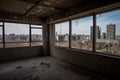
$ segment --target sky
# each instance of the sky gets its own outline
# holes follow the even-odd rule
[[[120,35],[120,10],[117,10],[109,12],[98,14],[97,13],[96,18],[97,22],[96,20],[97,27],[98,25],[101,29],[101,33],[104,32],[106,33],[106,25],[110,24],[111,23],[116,25],[116,35]],[[83,34],[90,35],[90,27],[93,26],[93,17],[91,16],[87,17],[81,18],[80,19],[72,20],[72,34]],[[56,25],[56,29],[55,29],[58,35],[59,34],[64,34],[69,33],[69,23],[67,22],[63,22],[65,23],[56,24],[55,27]]]
[[[29,24],[25,24],[15,23],[5,23],[5,34],[13,34],[13,33],[17,35],[22,34],[29,35]],[[32,29],[31,33],[34,34],[42,34],[42,30],[40,29]],[[33,25],[31,26],[34,27],[41,27],[43,26]],[[0,28],[0,34],[2,34],[2,28]],[[0,22],[0,24],[1,24],[1,23]]]

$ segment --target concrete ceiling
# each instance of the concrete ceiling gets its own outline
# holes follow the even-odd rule
[[[42,23],[46,21],[49,22],[54,22],[56,20],[64,18],[68,19],[68,15],[70,17],[74,15],[88,11],[108,5],[115,3],[118,3],[117,6],[120,5],[120,1],[118,0],[96,0],[98,1],[93,0],[89,1],[91,0],[0,0],[0,21],[7,21],[16,22],[14,21],[18,22],[33,23],[37,24],[35,23]],[[87,13],[87,15],[90,15],[94,13],[99,13],[99,11],[97,12],[94,11],[94,12]],[[78,18],[78,16],[76,17],[75,17],[71,19]],[[104,11],[103,9],[102,11]]]
[[[42,18],[50,16],[55,14],[58,13],[67,11],[67,10],[75,5],[76,5],[81,2],[86,0],[0,0],[0,12],[4,12],[9,13],[17,14],[25,16],[33,16],[42,17]]]

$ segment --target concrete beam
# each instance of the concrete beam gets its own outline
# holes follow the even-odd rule
[[[0,21],[9,22],[14,22],[25,23],[38,24],[42,24],[44,21],[45,20],[34,16],[30,17],[31,16],[24,16],[17,14],[10,13],[4,12],[0,12]]]
[[[113,10],[119,8],[120,8],[120,2],[116,0],[117,1],[103,1],[91,2],[87,2],[82,4],[82,3],[75,7],[71,9],[66,12],[54,15],[55,16],[50,17],[49,22],[50,23],[48,24],[61,22],[73,19],[76,19],[82,17],[91,15],[97,13],[95,14],[100,13],[107,11]]]

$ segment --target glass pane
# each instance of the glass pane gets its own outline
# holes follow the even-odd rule
[[[1,42],[0,44],[0,48],[3,48],[3,44]]]
[[[43,42],[33,42],[32,41],[31,46],[38,46],[43,45]]]
[[[0,27],[0,42],[4,41],[3,40],[2,32],[3,34],[2,30],[2,27]]]
[[[29,43],[5,43],[5,47],[8,47],[6,48],[11,47],[22,47],[29,46]]]
[[[91,26],[93,26],[93,17],[91,16],[89,17],[88,17],[77,19],[72,21],[72,35],[71,40],[72,38],[71,42],[72,41],[71,47],[73,48],[87,50],[91,51],[92,50],[92,46],[91,33]]]
[[[9,23],[5,23],[5,42],[28,42],[29,40],[29,25],[25,24]]]
[[[3,22],[0,22],[0,25],[3,25]]]
[[[116,55],[120,55],[120,10],[114,10],[116,11],[106,12],[108,13],[98,14],[97,17],[97,25],[99,28],[100,34],[99,32],[100,37],[97,37],[96,42],[96,51],[99,52],[110,54]],[[96,31],[97,33],[97,30]]]
[[[42,26],[40,25],[31,25],[31,27],[37,27],[42,28]]]
[[[42,41],[43,40],[42,35],[42,29],[32,29],[31,32],[32,36],[31,34],[32,41]]]
[[[55,41],[56,39],[55,45],[58,46],[68,47],[69,45],[69,22],[65,22],[63,23],[55,24]]]

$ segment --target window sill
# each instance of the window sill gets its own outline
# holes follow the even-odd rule
[[[115,55],[106,53],[96,52],[90,51],[79,49],[72,48],[59,46],[55,46],[55,48],[59,48],[73,51],[77,52],[81,53],[80,52],[88,54],[92,54],[98,56],[102,56],[103,57],[116,59],[120,60],[120,56]]]

